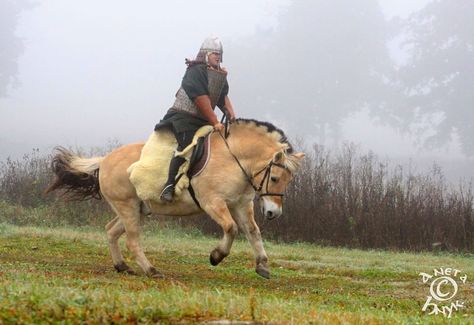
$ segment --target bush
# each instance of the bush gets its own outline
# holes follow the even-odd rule
[[[322,147],[315,145],[305,161],[302,170],[295,178],[288,188],[285,197],[284,216],[278,220],[265,226],[265,230],[275,237],[284,240],[299,240],[330,243],[332,245],[368,248],[393,248],[407,250],[431,250],[434,244],[441,243],[450,250],[461,250],[472,251],[474,247],[474,225],[472,183],[462,183],[455,189],[448,186],[440,168],[435,165],[428,173],[415,175],[410,172],[406,173],[400,165],[390,171],[387,163],[381,163],[372,152],[364,155],[359,154],[353,145],[345,145],[339,154],[333,155]]]
[[[308,156],[303,162],[302,168],[287,189],[284,200],[284,215],[275,221],[265,222],[256,209],[258,223],[261,227],[265,237],[286,241],[305,241],[347,247],[419,250],[444,249],[454,251],[474,251],[474,223],[472,183],[461,183],[456,187],[449,186],[439,167],[435,165],[429,172],[422,174],[407,172],[400,166],[389,168],[387,163],[381,163],[373,153],[359,154],[354,146],[347,145],[334,154],[320,146],[314,145],[311,150],[304,150]],[[49,165],[52,157],[40,155],[37,149],[17,161],[9,159],[0,164],[0,221],[23,225],[103,225],[114,217],[104,201],[66,202],[52,195],[45,197],[42,193],[52,177]],[[164,218],[165,222],[170,222],[186,227],[196,227],[207,233],[221,233],[219,228],[209,217]]]
[[[106,203],[102,201],[66,202],[54,195],[44,195],[44,191],[53,178],[50,166],[51,160],[51,155],[40,155],[39,150],[35,150],[30,154],[24,155],[22,159],[14,160],[9,158],[4,162],[0,162],[0,220],[19,225],[44,225],[48,226],[61,225],[90,225],[103,224],[105,220],[112,219],[111,212]]]

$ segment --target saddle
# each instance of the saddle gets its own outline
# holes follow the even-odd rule
[[[205,168],[209,159],[210,153],[210,145],[209,136],[213,129],[212,126],[202,126],[196,133],[190,145],[180,152],[175,152],[177,146],[177,142],[173,133],[167,128],[162,128],[152,133],[146,142],[141,153],[140,159],[128,168],[129,179],[136,189],[138,196],[143,200],[150,200],[158,203],[162,203],[159,196],[167,180],[170,160],[174,155],[183,157],[186,161],[181,166],[177,176],[177,182],[175,188],[175,201],[179,200],[183,191],[189,188],[191,177],[199,175]]]

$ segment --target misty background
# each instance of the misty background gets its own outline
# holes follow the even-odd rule
[[[0,160],[19,157],[35,148],[48,154],[57,145],[87,148],[117,141],[124,143],[144,141],[173,102],[185,69],[184,58],[194,58],[203,39],[212,34],[219,36],[224,44],[223,64],[229,71],[230,97],[233,102],[237,116],[270,121],[280,127],[292,138],[303,138],[308,146],[317,143],[333,149],[346,142],[352,142],[396,163],[417,165],[419,170],[439,163],[450,180],[474,176],[474,22],[471,16],[474,11],[474,0],[425,0],[297,1],[286,0],[170,2],[142,1],[69,1],[61,0],[27,1],[0,0]]]

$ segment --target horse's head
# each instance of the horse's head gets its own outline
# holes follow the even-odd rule
[[[292,177],[299,167],[301,159],[306,155],[302,152],[293,154],[288,154],[284,151],[278,151],[274,156],[271,162],[263,169],[259,173],[261,175],[259,190],[259,202],[262,213],[266,218],[271,219],[278,217],[282,214],[282,199],[284,195],[284,192]]]

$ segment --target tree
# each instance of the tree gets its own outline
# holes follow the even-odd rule
[[[318,134],[322,139],[327,133],[328,128],[336,131],[332,136],[337,138],[340,120],[350,113],[369,106],[377,112],[382,112],[384,103],[389,95],[389,86],[383,82],[391,67],[389,55],[386,45],[387,33],[384,17],[377,0],[363,0],[356,3],[341,0],[331,1],[317,1],[292,1],[287,10],[281,13],[277,30],[260,30],[253,39],[238,45],[237,55],[229,60],[236,63],[239,69],[234,68],[233,77],[238,80],[232,83],[245,99],[238,103],[244,114],[287,121],[291,129],[308,134]]]
[[[413,119],[416,111],[420,118],[437,114],[443,116],[436,124],[436,133],[428,138],[426,144],[430,146],[437,146],[447,143],[455,133],[459,137],[465,153],[470,156],[474,156],[474,21],[471,16],[474,11],[474,1],[470,0],[451,1],[447,0],[438,0],[430,3],[423,9],[409,17],[405,23],[406,33],[410,36],[405,45],[411,52],[411,60],[400,70],[400,81],[408,100],[408,106],[411,110]]]
[[[12,1],[8,0],[2,0],[0,3],[0,97],[4,97],[7,93],[7,86],[17,81],[16,76],[18,72],[17,58],[23,53],[23,44],[21,39],[15,33],[19,15],[22,10],[31,7],[31,3],[27,0]]]

